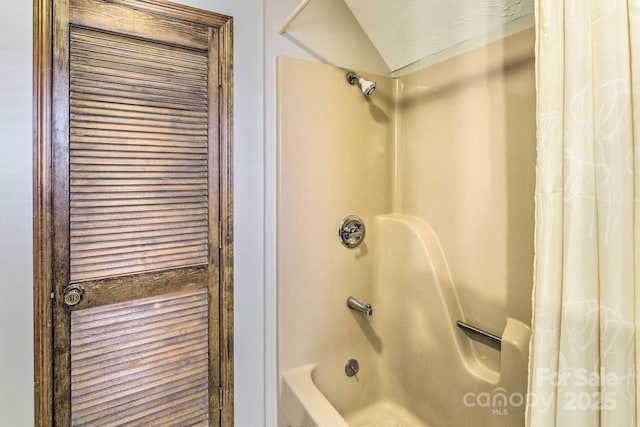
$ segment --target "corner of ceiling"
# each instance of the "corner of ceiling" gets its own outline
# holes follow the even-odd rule
[[[371,73],[383,76],[390,76],[391,71],[380,53],[365,32],[343,0],[317,0],[309,2],[290,24],[283,35],[295,46],[304,52],[310,57],[327,64]],[[292,10],[290,5],[296,3],[288,1],[289,5],[286,10]]]
[[[329,64],[369,72],[384,77],[401,77],[419,69],[438,63],[528,28],[534,25],[534,0],[460,0],[444,3],[437,0],[400,0],[392,2],[385,0],[317,0],[298,4],[304,8],[287,31],[286,37],[310,56]],[[288,0],[286,6],[282,3],[281,7],[291,7],[294,1]]]
[[[406,69],[416,69],[442,61],[493,41],[502,38],[533,25],[534,19],[534,0],[462,0],[444,3],[436,0],[403,0],[392,2],[385,0],[343,0],[353,17],[391,71],[391,77],[406,74]]]

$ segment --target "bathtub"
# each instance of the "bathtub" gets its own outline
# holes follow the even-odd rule
[[[381,399],[362,408],[358,408],[345,414],[340,414],[319,389],[314,380],[316,373],[317,364],[310,364],[286,372],[283,376],[282,410],[288,427],[323,427],[379,426],[398,427],[402,426],[423,427],[429,427],[404,408],[390,401]]]
[[[360,372],[354,377],[346,377],[344,370],[344,353],[292,368],[282,372],[279,405],[279,426],[290,427],[457,427],[464,425],[495,427],[523,426],[526,400],[528,347],[531,329],[517,319],[508,318],[502,333],[498,368],[491,368],[480,361],[472,343],[474,338],[456,327],[456,320],[464,320],[454,285],[437,237],[429,225],[415,217],[394,214],[375,217],[372,233],[375,237],[375,278],[369,301],[374,307],[374,316],[353,315],[368,345],[354,348],[350,356],[360,361]]]

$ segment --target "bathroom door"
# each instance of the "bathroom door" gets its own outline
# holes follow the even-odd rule
[[[230,28],[229,18],[154,0],[57,0],[53,2],[51,135],[51,279],[53,364],[52,421],[55,426],[159,425],[228,425],[230,402],[222,393],[230,388],[230,312],[228,291],[231,285],[229,109],[230,89]]]

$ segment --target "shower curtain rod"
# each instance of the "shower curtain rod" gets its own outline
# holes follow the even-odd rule
[[[286,30],[291,23],[302,11],[308,4],[311,0],[302,0],[294,10],[279,28],[278,32],[280,33],[278,34],[283,34],[287,31]]]

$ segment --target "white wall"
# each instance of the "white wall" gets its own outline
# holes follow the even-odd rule
[[[33,334],[32,311],[32,243],[31,134],[32,14],[31,2],[2,0],[0,8],[0,116],[0,212],[0,419],[0,425],[15,426],[33,426]]]
[[[262,330],[264,297],[263,230],[263,99],[262,28],[263,6],[261,0],[180,0],[185,4],[234,16],[234,211],[234,340],[235,426],[264,426],[264,356],[262,350],[264,346],[264,336]]]
[[[0,143],[2,150],[0,161],[0,286],[1,293],[0,304],[0,426],[33,426],[32,230],[31,226],[32,206],[31,158],[32,2],[1,0],[0,29]],[[235,182],[235,360],[236,426],[249,427],[264,425],[264,370],[262,321],[263,317],[263,90],[262,0],[181,0],[185,4],[231,15],[234,19],[235,89],[234,106]]]

